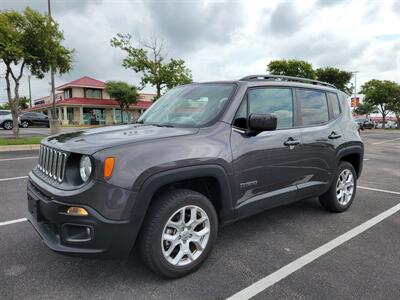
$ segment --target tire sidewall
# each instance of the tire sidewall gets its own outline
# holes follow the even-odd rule
[[[12,130],[13,128],[13,123],[12,121],[8,121],[8,120],[3,123],[3,128],[6,130]],[[7,128],[7,124],[10,124],[10,128]]]
[[[339,165],[339,167],[336,172],[336,175],[332,184],[331,194],[331,198],[332,196],[334,200],[334,204],[335,208],[339,211],[344,211],[348,209],[351,205],[355,197],[357,189],[357,175],[355,171],[353,166],[349,163],[344,161]],[[337,194],[336,189],[337,183],[339,176],[342,172],[342,171],[346,169],[347,169],[352,173],[354,182],[354,187],[352,196],[349,202],[345,205],[340,204],[337,198]]]
[[[195,192],[188,194],[177,202],[176,202],[171,205],[164,211],[162,216],[158,221],[152,237],[151,238],[151,244],[155,246],[152,249],[152,255],[157,264],[162,270],[163,274],[169,277],[178,277],[183,276],[199,268],[209,254],[215,241],[218,230],[218,219],[214,207],[208,199],[202,195]],[[200,257],[199,257],[193,262],[184,266],[172,266],[164,257],[161,247],[161,236],[168,220],[178,209],[190,205],[194,205],[203,209],[209,218],[210,224],[210,236],[206,247]]]
[[[29,121],[25,121],[25,120],[21,122],[21,126],[24,128],[28,128],[30,125]],[[26,124],[26,126],[23,125]]]

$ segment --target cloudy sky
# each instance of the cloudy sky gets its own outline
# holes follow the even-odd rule
[[[122,80],[139,85],[140,75],[131,70],[125,70],[121,65],[124,53],[110,46],[110,39],[118,33],[129,33],[139,40],[155,37],[164,39],[167,45],[167,56],[182,58],[192,71],[194,81],[236,79],[249,74],[265,73],[269,60],[294,58],[310,61],[314,67],[333,66],[351,71],[360,71],[357,82],[361,83],[373,78],[400,81],[400,0],[375,1],[317,0],[285,1],[155,1],[111,0],[52,0],[52,14],[65,33],[65,45],[76,50],[72,73],[56,78],[56,86],[85,75],[102,80]],[[42,12],[47,10],[47,0],[0,0],[0,9],[14,9],[20,11],[29,6]],[[32,97],[37,98],[49,94],[49,77],[42,80],[32,79]],[[0,103],[6,99],[4,78],[0,78]],[[21,87],[22,95],[28,95],[27,72]],[[0,67],[0,76],[4,75],[4,68]],[[153,91],[152,87],[146,87],[145,91]]]

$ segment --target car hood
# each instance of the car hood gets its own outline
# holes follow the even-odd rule
[[[160,127],[153,125],[132,124],[132,125],[111,126],[92,129],[82,130],[70,133],[64,133],[49,137],[43,140],[42,144],[62,150],[90,155],[98,151],[115,146],[157,139],[175,137],[189,135],[197,133],[200,130],[196,128],[182,128]]]

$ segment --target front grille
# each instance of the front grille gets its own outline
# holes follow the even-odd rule
[[[42,173],[55,180],[61,183],[64,178],[65,168],[67,155],[64,153],[50,148],[46,146],[41,145],[39,153],[39,159],[38,168]]]

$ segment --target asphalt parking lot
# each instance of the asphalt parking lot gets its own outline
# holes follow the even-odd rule
[[[400,133],[380,133],[362,132],[365,145],[365,157],[363,174],[360,180],[356,198],[351,208],[346,213],[334,214],[323,210],[316,199],[310,199],[264,212],[221,229],[216,245],[211,255],[200,270],[184,278],[176,280],[167,280],[160,278],[148,271],[134,252],[128,260],[107,260],[85,259],[62,256],[51,252],[43,243],[29,223],[20,219],[26,216],[26,176],[36,163],[37,151],[0,153],[0,299],[25,299],[45,298],[73,299],[80,298],[115,299],[224,299],[246,289],[254,292],[256,282],[266,283],[269,279],[276,283],[265,289],[261,287],[255,299],[400,299],[400,211],[395,212],[373,225],[369,222],[379,215],[400,204]],[[307,262],[303,257],[310,257],[314,250],[329,243],[359,226],[364,226],[366,221],[371,226],[321,255]]]

